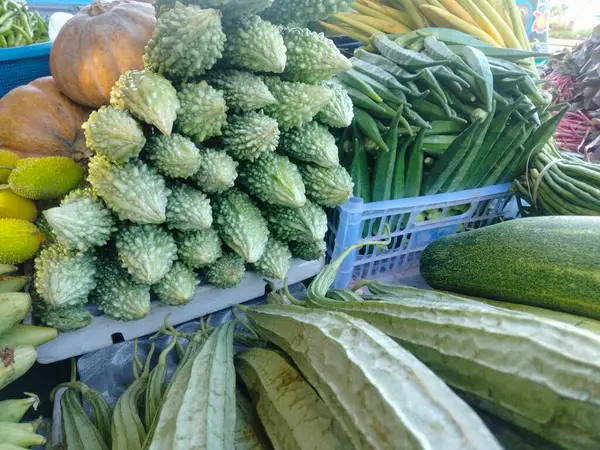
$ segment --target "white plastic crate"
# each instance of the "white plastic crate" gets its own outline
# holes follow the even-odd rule
[[[390,227],[392,242],[387,248],[368,246],[354,252],[344,260],[333,285],[334,288],[345,288],[357,280],[379,278],[387,272],[404,270],[418,264],[419,257],[424,248],[435,239],[446,235],[491,225],[505,219],[517,217],[516,201],[509,191],[510,183],[451,193],[371,203],[364,203],[361,198],[354,197],[345,204],[332,211],[329,216],[329,231],[327,239],[327,251],[328,259],[335,259],[346,249],[355,243],[370,240],[381,240],[387,238],[385,231],[386,224]],[[425,214],[429,215],[429,219],[424,220]]]
[[[130,322],[118,321],[103,315],[96,316],[90,325],[79,330],[62,333],[55,339],[38,347],[38,362],[44,364],[55,362],[94,351],[124,340],[130,340],[153,333],[163,325],[165,316],[170,313],[169,323],[175,325],[195,319],[256,298],[264,295],[267,285],[263,277],[253,272],[247,272],[244,278],[238,287],[231,289],[217,289],[211,285],[204,285],[200,286],[194,298],[187,304],[183,306],[167,306],[153,301],[151,312],[146,318]],[[305,261],[294,258],[292,267],[288,273],[288,282],[292,284],[309,278],[317,274],[324,265],[324,261]]]

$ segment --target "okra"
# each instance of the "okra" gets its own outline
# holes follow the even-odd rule
[[[470,47],[466,47],[464,57],[466,62],[473,71],[479,75],[477,86],[487,111],[491,111],[493,98],[494,84],[493,76],[487,58],[480,50]]]
[[[487,177],[479,185],[484,186],[496,184],[502,175],[506,170],[510,170],[510,166],[521,157],[522,151],[522,145],[532,132],[535,125],[529,124],[524,127],[522,132],[510,143],[508,147],[502,148],[499,144],[499,148],[494,150],[503,155],[500,159],[495,161],[491,171],[488,171]]]
[[[404,107],[404,112],[406,115],[407,119],[411,121],[416,125],[422,128],[428,129],[432,128],[428,121],[424,120],[416,111],[414,111],[410,108],[406,107],[405,109]]]
[[[422,81],[431,91],[437,93],[447,104],[448,100],[446,97],[445,92],[441,86],[433,73],[430,69],[424,69],[423,74],[421,78]]]
[[[483,152],[488,152],[482,146],[489,129],[494,119],[496,108],[496,103],[493,101],[491,110],[482,124],[476,135],[473,139],[465,156],[459,164],[456,170],[443,188],[443,192],[453,192],[465,189],[465,187],[468,183],[468,179],[472,169],[473,163],[477,160],[479,155]]]
[[[406,93],[411,92],[408,88],[402,84],[390,73],[366,61],[361,60],[357,58],[351,58],[352,65],[357,71],[374,79],[385,86],[391,89],[397,89]]]
[[[362,78],[360,73],[353,69],[350,69],[346,71],[338,74],[335,76],[340,80],[346,85],[352,87],[356,89],[378,103],[382,102],[381,98]]]
[[[476,48],[482,52],[485,56],[504,60],[513,62],[518,61],[532,57],[537,58],[548,58],[550,54],[542,52],[529,51],[510,48],[503,48],[491,46],[487,44],[483,45],[475,45],[471,44],[463,45],[462,43],[452,44],[447,43],[447,47],[454,53],[459,56],[464,56],[465,50],[467,45]]]
[[[354,56],[359,59],[381,68],[395,77],[398,81],[405,82],[414,81],[422,76],[422,71],[413,74],[404,69],[385,57],[377,54],[371,53],[360,48],[355,51]]]
[[[407,195],[405,194],[406,184],[406,158],[407,150],[413,140],[406,137],[398,148],[396,154],[393,179],[392,199],[398,199],[403,198]]]
[[[353,194],[357,197],[362,198],[365,203],[371,202],[371,190],[370,173],[367,154],[363,144],[362,138],[358,129],[355,118],[352,123],[353,137],[353,143],[354,149],[352,163],[350,170],[350,174],[354,183]]]
[[[424,184],[424,195],[430,195],[437,194],[466,155],[473,139],[481,124],[482,120],[476,120],[467,129],[456,138],[436,163],[429,173]]]
[[[65,439],[65,444],[69,450],[108,450],[108,444],[97,428],[93,425],[79,401],[76,391],[68,389],[63,394],[60,401]]]
[[[397,145],[398,141],[398,125],[404,109],[400,106],[392,122],[386,138],[386,145],[390,151],[377,155],[373,180],[372,201],[383,201],[391,199]]]
[[[355,107],[354,110],[354,117],[358,126],[363,133],[368,137],[373,140],[378,147],[382,150],[388,153],[389,149],[380,134],[374,119],[366,112],[359,108]]]
[[[391,102],[395,104],[409,104],[404,100],[397,96],[387,87],[375,79],[370,76],[360,72],[360,78],[376,92],[380,97],[384,101]],[[410,89],[406,88],[406,92],[410,92]]]
[[[413,70],[436,66],[449,64],[450,60],[434,60],[420,53],[405,49],[401,47],[381,33],[375,35],[372,37],[374,45],[380,52],[384,56],[404,68]]]
[[[410,149],[407,166],[405,181],[404,193],[406,197],[415,197],[420,195],[423,175],[423,142],[425,134],[425,130],[421,129]]]
[[[356,89],[347,85],[343,85],[354,105],[369,111],[374,115],[378,117],[387,118],[393,117],[393,114],[390,114],[382,104],[383,103],[376,103],[370,98],[366,95]]]
[[[276,351],[255,348],[237,355],[235,361],[236,371],[246,386],[256,405],[257,412],[274,448],[293,448],[298,450],[320,448],[345,450],[352,447],[350,440],[330,409],[298,371],[286,358]]]
[[[557,112],[553,117],[545,122],[531,133],[528,139],[523,144],[525,151],[525,153],[520,160],[516,168],[517,172],[522,171],[528,157],[532,158],[538,154],[554,133],[560,122],[570,107],[566,104],[562,109]]]
[[[486,82],[481,75],[467,64],[458,56],[453,53],[445,44],[439,41],[434,36],[430,36],[424,39],[425,53],[431,58],[438,61],[450,61],[450,65],[454,68],[465,72],[483,82]]]

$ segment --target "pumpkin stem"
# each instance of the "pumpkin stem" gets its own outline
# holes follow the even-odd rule
[[[97,16],[105,13],[114,7],[118,2],[112,2],[96,1],[88,7],[88,14],[91,16]]]
[[[10,188],[8,184],[1,184],[0,187],[0,191],[3,190],[9,189]]]

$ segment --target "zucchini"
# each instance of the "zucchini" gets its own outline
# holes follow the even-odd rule
[[[600,217],[540,217],[520,219],[437,239],[426,248],[421,258],[421,272],[429,284],[436,288],[474,296],[532,305],[575,314],[596,319],[600,318],[600,301],[597,294],[600,287],[600,279],[591,275],[600,271]]]
[[[287,305],[265,305],[251,308],[242,307],[262,337],[271,341],[286,352],[335,416],[351,439],[354,448],[395,449],[399,448],[416,449],[442,448],[446,450],[462,450],[473,449],[500,450],[499,445],[477,415],[443,383],[417,359],[376,328],[342,313],[317,310]],[[317,277],[312,284],[325,282],[324,288],[335,276],[335,266],[332,274],[326,269],[319,274],[327,278]],[[355,303],[330,301],[335,304]],[[373,365],[374,357],[379,362]]]
[[[352,447],[347,435],[333,414],[311,386],[283,355],[273,350],[255,348],[235,356],[236,371],[248,390],[256,406],[256,410],[270,440],[276,449],[286,448],[299,450],[320,448],[345,450]]]

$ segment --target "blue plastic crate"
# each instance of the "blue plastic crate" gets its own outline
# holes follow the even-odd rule
[[[50,75],[49,59],[52,42],[43,43],[4,49],[0,49],[0,98],[14,88],[28,83],[37,78]]]
[[[364,203],[361,198],[354,197],[345,204],[332,211],[329,216],[327,243],[327,259],[335,259],[346,249],[355,243],[369,240],[386,239],[385,224],[391,228],[392,243],[386,248],[369,246],[354,252],[343,262],[333,285],[334,288],[345,288],[356,281],[381,277],[384,273],[395,270],[405,270],[418,264],[420,254],[429,243],[443,236],[491,225],[502,220],[516,217],[518,212],[515,199],[509,191],[511,183],[452,193],[370,203]]]

